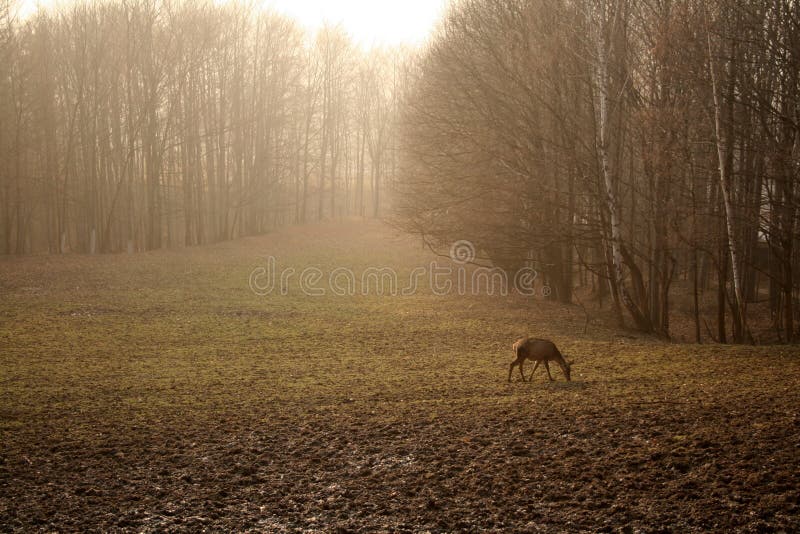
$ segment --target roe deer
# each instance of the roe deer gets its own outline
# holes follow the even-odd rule
[[[523,370],[523,364],[526,359],[532,360],[536,362],[530,377],[532,381],[533,374],[540,363],[544,363],[550,381],[554,380],[550,373],[548,361],[554,361],[560,366],[567,380],[570,381],[571,366],[564,358],[553,342],[547,340],[532,338],[522,338],[513,343],[513,349],[517,358],[510,365],[508,380],[510,382],[514,367],[518,364],[523,383],[526,379]]]

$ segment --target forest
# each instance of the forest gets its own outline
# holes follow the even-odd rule
[[[427,50],[414,62],[398,128],[403,165],[396,204],[401,225],[439,246],[465,236],[475,242],[487,262],[508,270],[528,261],[548,279],[559,302],[573,302],[575,285],[591,286],[596,298],[608,294],[614,315],[643,332],[669,337],[672,297],[690,296],[695,340],[755,342],[748,319],[769,315],[771,339],[791,342],[797,337],[798,307],[800,139],[800,5],[796,2],[659,0],[584,2],[549,0],[473,1],[458,2]],[[704,309],[701,302],[706,292],[716,292],[716,311]],[[751,312],[751,304],[768,301],[768,311]]]
[[[240,3],[134,1],[76,2],[59,9],[42,9],[24,22],[15,17],[15,2],[0,2],[2,70],[0,74],[0,188],[2,250],[6,255],[41,251],[91,253],[147,251],[167,247],[199,245],[263,233],[280,226],[351,215],[380,216],[382,184],[391,180],[396,166],[392,120],[397,104],[399,50],[361,50],[340,27],[328,25],[311,36],[285,15]]]

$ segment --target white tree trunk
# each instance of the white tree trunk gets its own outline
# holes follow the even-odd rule
[[[725,162],[727,151],[726,141],[723,137],[721,125],[721,107],[718,92],[718,87],[712,52],[711,38],[707,28],[708,62],[712,85],[715,127],[715,134],[719,168],[719,178],[725,212],[727,234],[732,267],[732,275],[736,304],[742,335],[746,335],[744,299],[743,298],[741,276],[739,261],[738,244],[736,238],[730,194],[729,179],[727,175]]]
[[[621,223],[612,172],[608,144],[609,113],[608,74],[608,52],[603,19],[605,14],[599,13],[601,20],[596,28],[596,42],[598,55],[596,81],[598,90],[599,124],[599,141],[598,146],[605,189],[607,207],[610,217],[613,276],[620,298],[623,294],[623,275],[621,245]]]

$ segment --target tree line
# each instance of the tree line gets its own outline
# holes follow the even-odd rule
[[[800,2],[789,0],[461,0],[453,3],[430,43],[412,55],[396,50],[361,51],[340,28],[327,26],[311,36],[285,17],[244,4],[181,0],[107,0],[42,10],[20,21],[15,0],[0,0],[0,253],[138,251],[215,242],[260,233],[284,225],[353,215],[378,217],[387,211],[401,228],[421,234],[434,249],[467,238],[479,248],[481,259],[510,273],[524,266],[536,268],[561,302],[580,302],[578,287],[611,306],[618,321],[669,338],[676,301],[689,297],[695,340],[753,342],[754,310],[767,303],[773,334],[781,341],[797,341],[800,311]]]
[[[21,21],[16,1],[0,0],[0,251],[6,254],[140,251],[172,246],[201,244],[261,233],[281,225],[353,215],[378,217],[386,203],[382,191],[392,182],[396,166],[393,129],[397,101],[398,59],[396,50],[361,51],[341,28],[328,25],[311,36],[284,16],[240,3],[217,4],[209,0],[112,0],[76,3],[55,9],[43,9]]]
[[[751,342],[754,306],[768,301],[772,333],[781,341],[797,341],[800,295],[800,2],[793,0],[464,0],[453,4],[433,40],[409,63],[398,126],[400,167],[394,200],[397,225],[422,235],[431,247],[440,249],[459,239],[469,239],[480,249],[480,259],[508,270],[531,265],[545,277],[558,301],[573,302],[577,286],[589,287],[594,298],[609,301],[618,320],[641,331],[669,337],[675,295],[690,296],[695,340]],[[710,318],[702,305],[711,293],[716,304]]]

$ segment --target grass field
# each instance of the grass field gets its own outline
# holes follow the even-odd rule
[[[0,266],[0,531],[130,530],[359,531],[796,531],[800,529],[800,356],[798,348],[671,345],[593,323],[585,334],[581,309],[520,297],[435,295],[425,286],[411,296],[307,296],[291,285],[288,294],[256,295],[249,286],[250,273],[272,254],[280,267],[318,266],[324,273],[341,266],[360,272],[370,266],[391,266],[404,276],[436,259],[417,242],[376,223],[347,223],[288,229],[270,235],[207,247],[133,255],[6,258]],[[552,338],[574,363],[571,383],[555,368],[553,383],[539,370],[532,383],[506,382],[513,340],[526,334]]]

